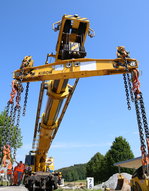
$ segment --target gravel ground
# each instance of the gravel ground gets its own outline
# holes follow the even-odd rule
[[[115,189],[117,185],[118,179],[118,173],[114,174],[113,173],[113,177],[112,175],[106,182],[104,182],[101,184],[94,186],[94,189],[103,189],[104,186],[109,187],[107,188]],[[125,183],[127,180],[127,185],[130,180],[132,176],[133,175],[131,175],[127,173],[121,173],[122,176],[124,176]]]
[[[0,186],[0,191],[28,191],[28,189],[27,189],[23,186]]]

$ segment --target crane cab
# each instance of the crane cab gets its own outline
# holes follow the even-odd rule
[[[56,60],[63,60],[75,58],[84,58],[86,55],[84,44],[86,37],[90,30],[89,25],[89,20],[85,18],[82,18],[77,15],[64,15],[62,18],[62,20],[57,22],[53,24],[53,30],[55,31],[60,30],[56,47]]]

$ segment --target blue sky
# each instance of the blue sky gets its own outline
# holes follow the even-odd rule
[[[0,72],[0,86],[1,90],[0,97],[0,111],[3,111],[9,98],[11,87],[12,74],[14,70],[18,69],[24,56],[28,55],[32,55],[35,62],[34,66],[43,65],[45,61],[47,53],[54,52],[58,33],[52,32],[52,23],[59,21],[64,14],[79,14],[79,16],[89,18],[91,27],[95,30],[96,35],[93,39],[87,38],[85,46],[88,58],[110,58],[112,59],[116,57],[116,47],[122,45],[129,51],[132,58],[136,58],[139,62],[139,69],[143,72],[140,77],[141,85],[141,89],[143,93],[148,118],[149,109],[149,92],[148,87],[149,77],[148,73],[149,69],[148,57],[149,31],[149,14],[148,10],[149,4],[149,0],[127,0],[123,1],[115,0],[94,0],[90,1],[84,0],[77,0],[73,1],[67,0],[57,0],[53,1],[47,0],[0,0],[0,53],[1,57]],[[116,136],[123,136],[129,143],[133,152],[137,158],[140,154],[140,144],[135,111],[133,106],[131,111],[127,110],[125,94],[122,75],[115,75],[113,76],[105,76],[86,78],[80,80],[67,111],[62,122],[56,137],[49,152],[49,156],[53,156],[55,160],[55,169],[75,164],[88,162],[93,155],[97,152],[104,154],[108,151]],[[17,160],[24,160],[24,157],[31,148],[40,83],[36,82],[30,85],[27,113],[25,117],[21,117],[21,121],[20,126],[22,130],[23,140],[23,147],[17,151]]]

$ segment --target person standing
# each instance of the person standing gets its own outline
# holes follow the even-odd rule
[[[7,171],[7,176],[8,184],[11,185],[12,185],[13,175],[13,166],[12,168],[8,168]]]
[[[13,176],[13,184],[14,186],[18,184],[18,170],[17,172],[18,165],[14,167]]]
[[[22,180],[23,175],[25,168],[25,166],[21,160],[18,164],[17,168],[18,180],[18,185],[20,185]]]

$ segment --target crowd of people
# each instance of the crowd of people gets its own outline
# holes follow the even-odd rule
[[[20,185],[25,171],[25,166],[22,161],[18,162],[20,163],[16,162],[18,164],[13,168],[14,167],[9,168],[5,166],[5,165],[4,163],[0,169],[0,179],[2,184],[5,180],[8,184],[9,185]]]

